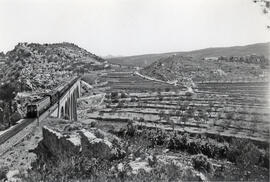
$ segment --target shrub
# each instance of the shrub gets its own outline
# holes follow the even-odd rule
[[[191,92],[187,92],[186,91],[185,96],[190,97],[194,94]]]
[[[152,167],[157,164],[158,159],[157,158],[156,154],[154,154],[148,158],[148,162],[151,167]]]
[[[269,169],[269,163],[270,165],[269,161],[270,157],[269,159],[269,148],[260,156],[259,163],[261,166],[266,168]]]
[[[241,139],[233,139],[230,145],[228,150],[227,155],[228,160],[235,163],[239,166],[245,169],[245,168],[249,168],[253,166],[254,165],[259,165],[259,164],[264,167],[266,167],[268,166],[263,163],[260,164],[260,162],[265,160],[265,157],[267,157],[267,155],[265,155],[259,150],[257,146],[256,146],[251,142],[247,140]]]
[[[199,110],[198,116],[201,120],[205,122],[207,120],[207,116],[205,110],[201,109],[203,110]]]
[[[118,92],[112,92],[111,95],[112,100],[113,99],[117,99],[118,97]]]
[[[229,121],[230,120],[234,118],[234,113],[233,112],[230,112],[226,113],[226,117]]]
[[[170,90],[169,86],[168,88],[167,86],[165,89],[165,92],[169,92]]]
[[[96,127],[97,123],[96,121],[92,121],[90,124],[90,127]]]
[[[178,135],[177,136],[173,136],[172,139],[171,137],[168,144],[168,148],[171,150],[186,150],[187,148],[187,136],[186,134],[182,136],[182,137]]]
[[[238,157],[236,161],[236,164],[242,166],[240,167],[249,168],[250,166],[257,165],[259,163],[260,155],[261,157],[261,152],[259,150],[253,143],[249,142],[242,148],[241,153]]]
[[[144,123],[145,121],[146,120],[142,117],[140,117],[138,121],[140,124]]]
[[[87,179],[91,179],[96,182],[97,177],[100,181],[104,181],[104,179],[100,179],[99,176],[108,176],[110,167],[109,161],[105,160],[101,160],[94,158],[89,159],[88,157],[82,156],[72,156],[74,157],[69,157],[58,160],[56,164],[51,164],[50,162],[46,162],[46,165],[40,161],[42,163],[37,163],[36,169],[29,170],[27,176],[22,177],[22,181],[75,181],[73,180],[83,181]]]
[[[194,168],[198,170],[206,173],[207,172],[211,173],[213,172],[213,168],[212,164],[208,161],[208,159],[205,155],[201,154],[197,154],[199,155],[195,155],[192,159],[193,165]]]
[[[6,175],[8,171],[8,168],[6,167],[0,167],[0,181],[3,181],[1,180],[5,181],[6,179]]]
[[[188,116],[187,115],[183,115],[182,120],[182,121],[184,124],[185,125],[188,120]]]
[[[166,137],[165,132],[163,132],[162,129],[159,133],[158,131],[156,138],[155,136],[153,141],[155,145],[163,145],[165,143]]]
[[[220,119],[222,119],[222,115],[221,112],[218,112],[217,118]]]
[[[116,107],[119,108],[123,107],[124,105],[124,101],[122,100],[123,101],[119,101]]]
[[[131,97],[130,102],[136,102],[137,101],[136,97]]]
[[[194,108],[193,107],[189,107],[187,111],[186,111],[188,116],[191,117],[193,117],[194,113]]]
[[[195,139],[193,140],[189,140],[191,141],[187,142],[187,152],[191,154],[196,154],[201,153],[201,149],[200,151],[201,146],[200,141]]]
[[[228,128],[231,126],[231,120],[224,120],[223,125],[224,125],[223,128],[225,127]]]
[[[126,134],[129,136],[133,137],[134,136],[136,131],[132,121],[130,120],[129,119],[127,126],[127,130]]]
[[[123,98],[127,98],[128,97],[126,93],[122,92],[121,91],[121,96],[119,97]]]
[[[12,125],[16,124],[16,122],[20,120],[22,117],[18,112],[16,112],[12,114],[10,118],[10,121]]]

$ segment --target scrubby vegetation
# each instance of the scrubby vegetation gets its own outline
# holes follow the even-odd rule
[[[141,73],[162,80],[167,81],[178,80],[179,85],[184,83],[189,84],[193,82],[203,82],[216,81],[222,82],[229,81],[233,81],[258,80],[267,79],[267,75],[265,73],[269,65],[269,60],[263,56],[249,55],[244,57],[232,56],[228,58],[224,56],[217,58],[213,60],[211,58],[203,60],[192,57],[176,55],[173,55],[162,58],[141,70]]]
[[[217,180],[224,179],[239,180],[243,179],[248,180],[260,179],[260,174],[267,172],[267,167],[260,163],[263,157],[256,161],[252,156],[261,156],[257,152],[265,152],[269,149],[263,148],[260,149],[249,141],[243,140],[233,140],[229,142],[221,138],[218,140],[206,138],[205,136],[201,135],[192,136],[188,134],[177,134],[173,132],[168,132],[158,129],[150,129],[140,126],[135,126],[131,122],[119,130],[110,130],[125,142],[123,149],[126,155],[119,159],[108,160],[96,158],[90,158],[84,155],[80,155],[64,158],[60,160],[56,159],[53,155],[48,155],[46,159],[39,159],[33,166],[33,170],[30,170],[27,176],[21,175],[25,181],[39,181],[80,180],[101,181],[111,180],[134,181],[148,180],[151,181],[164,181],[187,180],[196,181],[204,179]],[[254,176],[247,177],[244,173],[255,167],[257,170]],[[134,170],[133,162],[147,165],[138,170]],[[231,173],[230,169],[224,166],[227,165],[233,167],[237,172]],[[227,160],[234,162],[228,165]],[[269,176],[265,176],[264,180],[269,179]],[[102,124],[96,127],[102,128]],[[241,149],[245,146],[244,150]],[[261,173],[257,172],[261,170]]]

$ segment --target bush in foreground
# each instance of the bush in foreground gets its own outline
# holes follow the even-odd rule
[[[205,155],[201,154],[197,154],[199,155],[195,155],[192,159],[193,165],[194,168],[198,170],[207,173],[205,172],[211,173],[213,172],[213,168],[212,164],[208,161],[208,159]]]

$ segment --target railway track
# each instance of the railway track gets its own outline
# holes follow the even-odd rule
[[[57,103],[56,103],[45,111],[38,117],[40,118],[27,118],[19,120],[19,123],[11,128],[7,130],[7,131],[0,135],[0,155],[4,154],[7,151],[11,148],[16,145],[25,137],[31,132],[31,128],[33,128],[34,124],[34,122],[41,122],[51,114],[57,107]],[[24,129],[29,126],[31,127],[26,130]],[[30,125],[33,124],[33,126]],[[37,124],[34,125],[37,126]]]
[[[19,123],[2,134],[0,136],[0,145],[4,143],[12,137],[18,133],[23,129],[36,120],[37,119],[30,119],[26,118],[28,119],[23,119],[19,120]]]
[[[41,122],[46,118],[56,109],[58,104],[56,103],[45,111],[38,117],[40,118],[27,118],[19,120],[19,123],[8,130],[2,134],[0,135],[0,150],[2,146],[1,145],[3,145],[14,136],[21,132],[21,131],[32,123],[35,122]],[[13,144],[9,146],[11,147],[15,145],[19,142],[16,142]]]

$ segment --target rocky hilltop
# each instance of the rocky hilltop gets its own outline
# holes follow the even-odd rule
[[[61,79],[73,73],[81,73],[85,72],[89,70],[102,69],[107,66],[105,60],[81,48],[74,44],[70,43],[41,44],[34,43],[19,43],[14,49],[6,53],[5,57],[5,61],[2,67],[0,75],[1,80],[2,84],[13,82],[19,82],[20,90],[35,90],[47,88],[51,89],[57,85]]]

